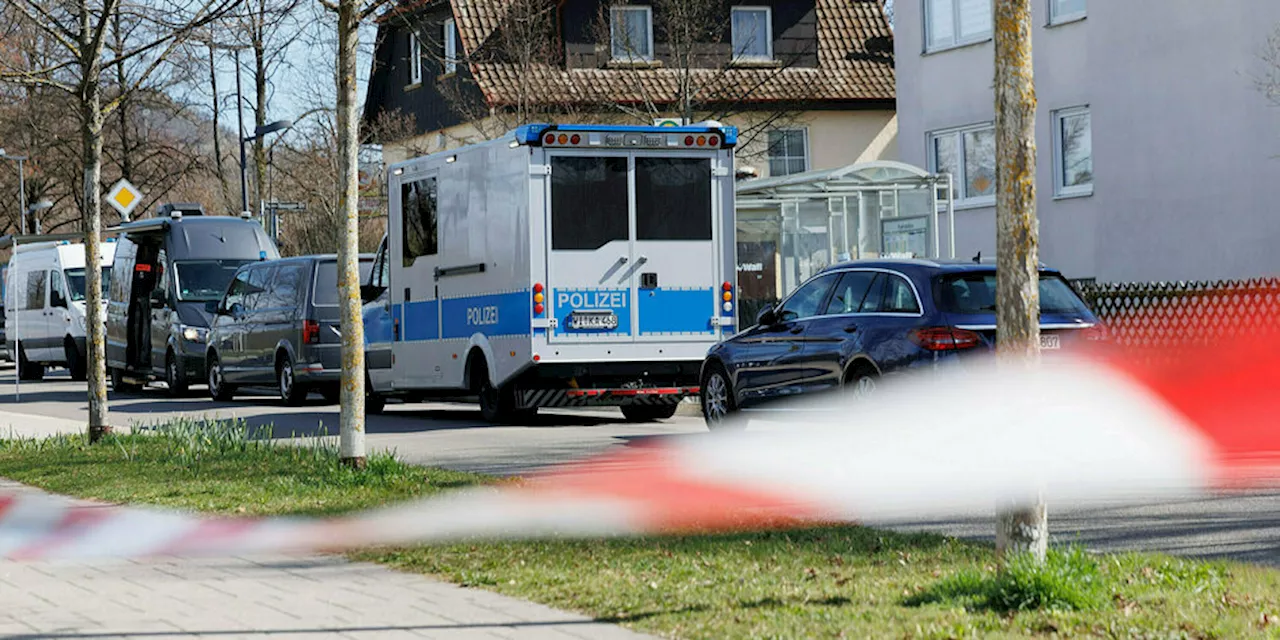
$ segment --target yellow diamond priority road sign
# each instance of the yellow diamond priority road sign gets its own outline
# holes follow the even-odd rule
[[[106,201],[121,214],[121,216],[127,219],[143,198],[143,193],[126,180],[120,179],[112,188],[106,196]]]

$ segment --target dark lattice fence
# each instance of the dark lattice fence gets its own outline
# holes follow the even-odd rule
[[[1224,340],[1273,333],[1280,324],[1280,277],[1244,281],[1102,284],[1079,281],[1076,285],[1086,303],[1107,326],[1112,343],[1131,352],[1136,357],[1152,361],[1162,361],[1176,354],[1179,348],[1212,346]]]

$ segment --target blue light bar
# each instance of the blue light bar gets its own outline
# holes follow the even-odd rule
[[[736,146],[738,139],[738,128],[731,126],[714,127],[710,126],[684,126],[674,127],[631,125],[601,125],[583,124],[563,125],[541,124],[531,124],[518,127],[513,133],[517,143],[528,145],[540,144],[543,134],[549,131],[592,133],[682,134],[705,134],[716,133],[723,137],[723,148]]]

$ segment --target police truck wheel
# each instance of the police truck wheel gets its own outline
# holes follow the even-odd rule
[[[111,368],[110,374],[112,389],[119,393],[129,393],[138,391],[140,387],[139,385],[125,381],[124,377],[124,373],[121,369],[115,368]]]
[[[500,424],[510,422],[515,416],[515,402],[513,390],[509,387],[505,388],[497,388],[491,383],[486,364],[482,358],[476,358],[472,368],[472,387],[478,395],[481,413],[484,420],[493,424]]]
[[[677,408],[676,404],[668,405],[625,405],[620,408],[623,415],[627,421],[635,423],[648,422],[653,422],[668,419],[675,415]]]
[[[18,351],[18,375],[21,380],[30,381],[38,381],[43,379],[45,371],[44,365],[29,361],[25,352],[25,348],[20,345]]]
[[[218,358],[214,355],[209,355],[207,382],[211,398],[216,401],[223,402],[232,401],[235,391],[235,386],[227,383]]]
[[[283,353],[278,359],[277,372],[278,389],[282,400],[289,406],[302,406],[307,398],[308,390],[304,384],[297,381],[295,377],[291,357]]]
[[[74,341],[69,338],[65,341],[64,348],[68,371],[72,380],[77,381],[84,381],[87,377],[87,368],[83,357],[76,346]]]
[[[168,386],[168,393],[172,396],[183,396],[188,392],[189,386],[186,375],[184,363],[171,351],[166,356],[165,372],[166,374],[165,379]]]

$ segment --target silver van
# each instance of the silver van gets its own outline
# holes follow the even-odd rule
[[[334,254],[300,257],[245,265],[236,272],[225,295],[217,306],[210,329],[205,359],[210,396],[217,401],[231,400],[241,386],[275,386],[286,405],[302,405],[311,391],[320,392],[329,403],[338,401],[341,372],[341,332],[338,285],[337,258]],[[366,282],[373,260],[371,255],[360,257],[361,282]]]

